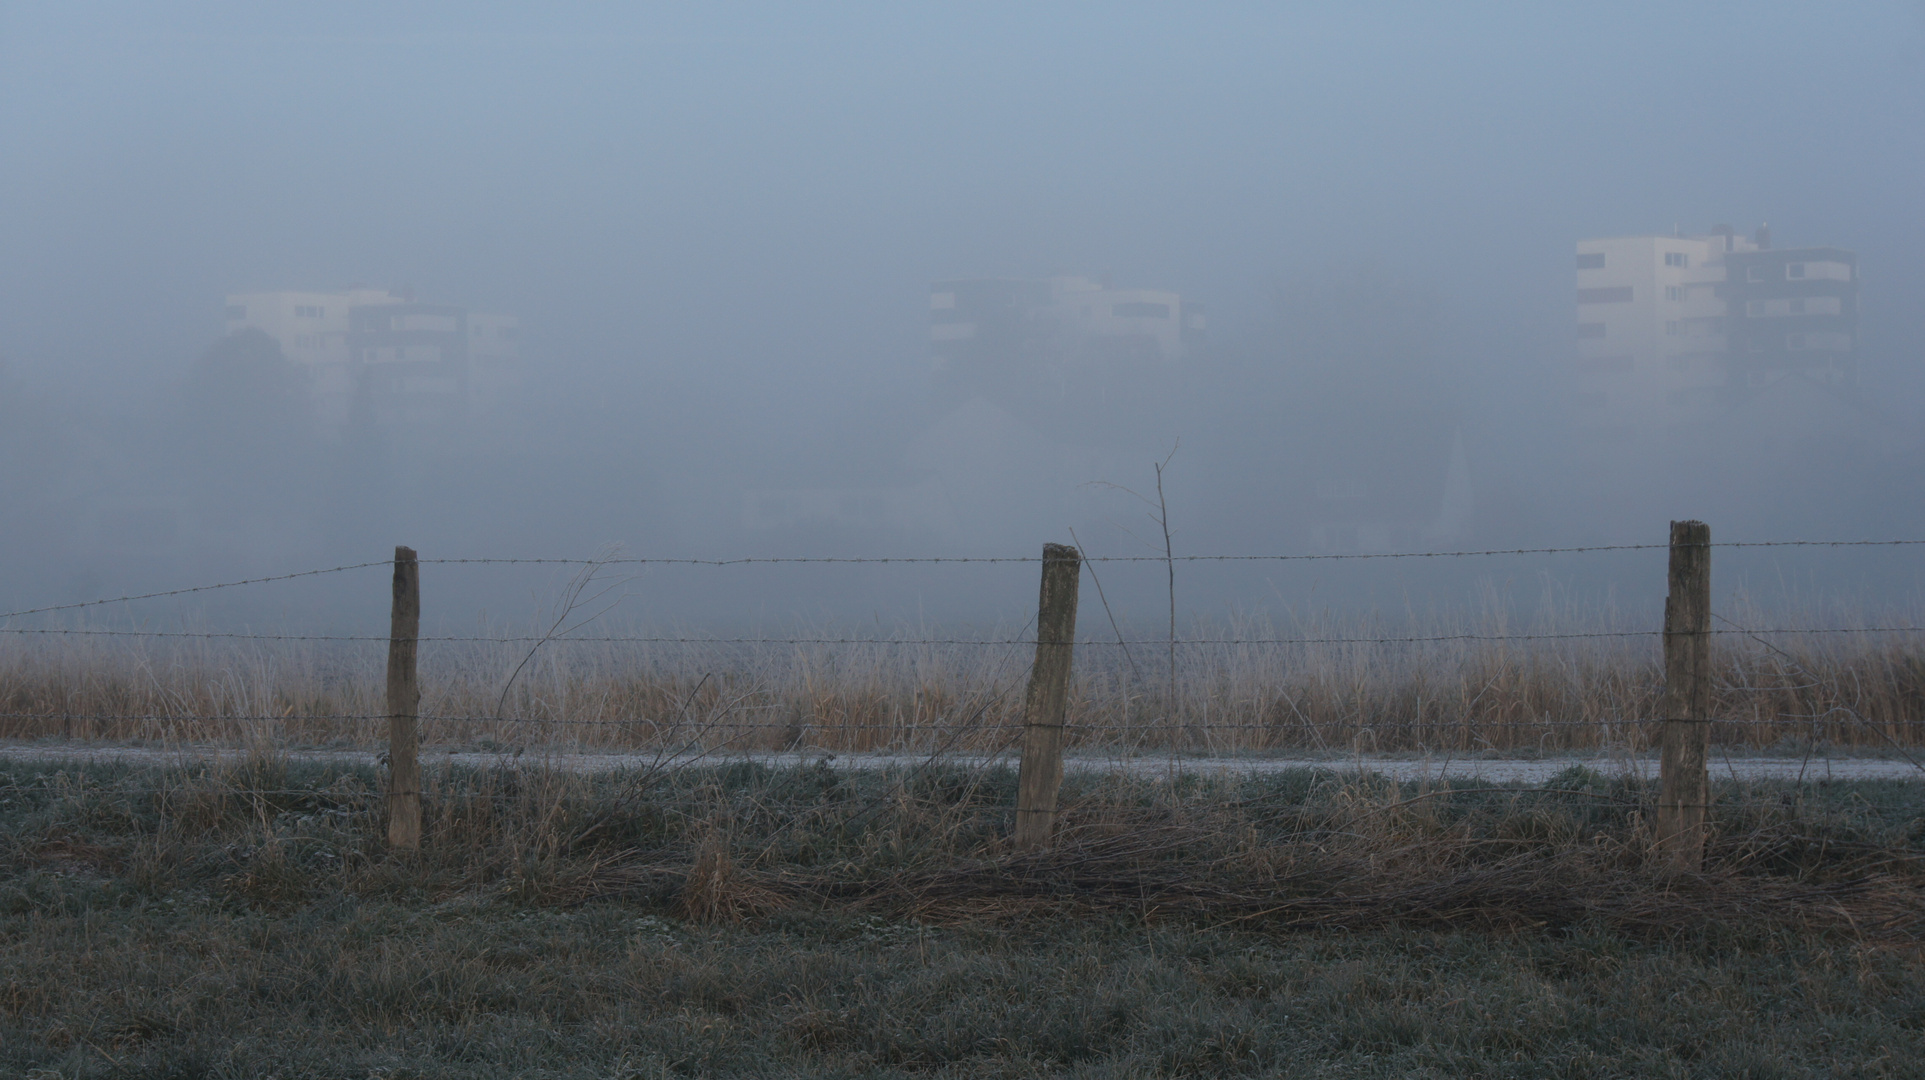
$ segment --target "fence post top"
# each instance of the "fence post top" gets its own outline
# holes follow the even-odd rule
[[[399,562],[415,562],[417,559],[417,554],[415,550],[410,547],[397,545],[395,549],[394,561]]]
[[[1082,557],[1079,549],[1073,546],[1054,543],[1045,543],[1043,550],[1043,560],[1048,561],[1059,561],[1080,562]]]

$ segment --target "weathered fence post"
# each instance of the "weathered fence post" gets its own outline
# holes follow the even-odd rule
[[[1063,774],[1062,746],[1071,671],[1081,557],[1075,547],[1050,543],[1044,545],[1038,614],[1036,652],[1025,702],[1025,730],[1020,766],[1014,844],[1019,850],[1047,846],[1055,819],[1057,798]]]
[[[387,706],[389,725],[389,846],[394,849],[417,850],[421,844],[421,793],[417,716],[420,697],[417,675],[417,642],[420,618],[419,570],[415,550],[399,545],[395,550],[392,596],[391,633],[387,667]]]
[[[1708,758],[1711,698],[1710,621],[1710,527],[1699,521],[1671,522],[1669,570],[1663,641],[1666,680],[1663,699],[1660,789],[1656,825],[1660,854],[1674,869],[1695,872],[1702,868],[1706,818],[1710,793]]]

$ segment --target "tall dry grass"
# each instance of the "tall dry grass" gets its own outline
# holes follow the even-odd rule
[[[1473,618],[1308,618],[1283,626],[1263,617],[1195,622],[1177,648],[1176,701],[1169,698],[1165,649],[1092,636],[1079,645],[1070,711],[1071,747],[1090,750],[1455,752],[1647,748],[1655,736],[1662,679],[1657,640],[1641,623],[1605,615],[1512,625],[1501,613]],[[602,626],[598,640],[422,642],[424,739],[431,745],[491,747],[790,749],[988,752],[1013,743],[1031,651],[1014,631],[929,641],[909,632],[848,642],[846,630],[809,626],[779,642],[626,640]],[[374,746],[384,735],[384,643],[71,634],[9,634],[0,639],[0,737]],[[1731,746],[1913,747],[1925,743],[1925,639],[1830,623],[1846,632],[1751,636],[1730,627],[1811,623],[1749,612],[1717,637],[1716,741]]]

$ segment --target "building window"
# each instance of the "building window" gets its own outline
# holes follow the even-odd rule
[[[1765,304],[1761,301],[1754,300],[1748,302],[1746,306],[1746,314],[1751,317],[1758,317],[1763,315]]]
[[[1789,300],[1789,310],[1793,313],[1804,313],[1806,309],[1804,298],[1793,298]]]
[[[1789,263],[1786,268],[1788,278],[1799,279],[1805,277],[1805,265],[1802,263]]]
[[[294,310],[295,316],[303,318],[322,318],[325,314],[325,308],[320,306],[297,305]]]
[[[1747,268],[1747,281],[1754,282],[1761,282],[1766,280],[1763,268],[1755,266]]]
[[[1665,298],[1669,301],[1680,301],[1682,298],[1682,289],[1678,286],[1665,286]]]
[[[1599,338],[1605,337],[1605,325],[1601,321],[1591,323],[1578,323],[1577,328],[1577,335],[1580,339]]]
[[[1127,317],[1167,319],[1171,317],[1171,306],[1167,304],[1148,302],[1127,302],[1112,305],[1112,315],[1116,317]]]
[[[1577,290],[1577,304],[1632,302],[1633,297],[1633,288],[1629,286],[1585,288]]]
[[[1665,254],[1664,263],[1667,267],[1675,267],[1682,268],[1687,266],[1687,256],[1683,253],[1671,252]]]
[[[241,321],[246,319],[246,308],[241,305],[228,305],[226,308],[226,316],[229,321]]]
[[[1668,336],[1680,336],[1681,332],[1681,324],[1678,320],[1667,321],[1665,331]]]
[[[1806,340],[1804,335],[1800,334],[1787,335],[1786,344],[1787,348],[1793,350],[1799,350],[1806,348]]]
[[[1605,255],[1601,253],[1578,253],[1576,257],[1576,268],[1580,270],[1593,269],[1602,269],[1605,265]]]

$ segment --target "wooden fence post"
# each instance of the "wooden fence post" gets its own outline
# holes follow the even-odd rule
[[[421,837],[421,793],[417,715],[420,697],[417,674],[417,645],[420,617],[419,573],[416,551],[400,545],[395,550],[392,596],[391,633],[387,667],[387,705],[389,725],[389,847],[401,850],[418,850]]]
[[[1077,548],[1052,543],[1044,545],[1038,614],[1036,652],[1025,701],[1025,731],[1020,765],[1014,842],[1019,851],[1047,846],[1054,824],[1057,799],[1063,773],[1062,746],[1071,671],[1081,557]]]
[[[1702,866],[1710,788],[1708,762],[1711,697],[1710,621],[1710,527],[1699,521],[1672,521],[1663,643],[1666,681],[1663,699],[1660,789],[1656,825],[1660,855],[1674,869],[1696,873]]]

